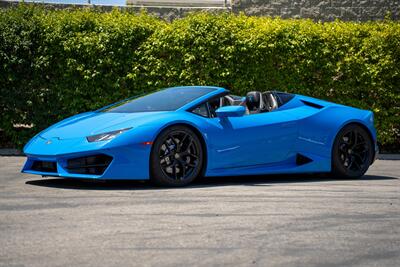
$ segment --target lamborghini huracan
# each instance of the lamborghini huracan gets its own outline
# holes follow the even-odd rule
[[[376,131],[372,112],[300,95],[275,91],[253,91],[244,96],[231,95],[225,88],[202,86],[183,86],[168,88],[143,96],[124,100],[97,110],[76,115],[61,121],[40,132],[29,141],[24,148],[27,160],[21,172],[39,175],[107,180],[111,179],[131,179],[150,180],[158,185],[169,186],[185,186],[200,176],[223,176],[304,173],[330,173],[338,177],[353,178],[362,176],[373,162],[378,154]]]

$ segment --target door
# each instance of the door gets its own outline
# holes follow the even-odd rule
[[[209,169],[214,169],[234,167],[242,167],[278,163],[287,159],[294,148],[297,137],[297,126],[296,119],[286,111],[276,111],[264,113],[247,115],[240,117],[231,117],[222,119],[218,118],[209,118],[209,127],[207,133],[207,137],[210,149]]]

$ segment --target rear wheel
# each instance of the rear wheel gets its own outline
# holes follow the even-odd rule
[[[359,125],[351,124],[344,127],[337,135],[334,144],[332,154],[332,171],[335,176],[346,178],[354,178],[361,177],[368,169],[372,161],[373,151],[372,141],[367,131]]]
[[[200,140],[192,130],[184,126],[174,126],[165,130],[159,135],[154,144],[151,154],[151,180],[158,185],[167,186],[183,186],[188,184],[194,180],[200,173],[203,165],[203,152]]]

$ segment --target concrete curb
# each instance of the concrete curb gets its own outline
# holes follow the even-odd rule
[[[378,157],[379,160],[400,160],[400,154],[379,154]]]
[[[24,156],[23,152],[17,149],[0,149],[0,156]],[[400,160],[400,154],[379,154],[378,157],[379,160]]]

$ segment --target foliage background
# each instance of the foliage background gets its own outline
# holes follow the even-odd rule
[[[250,17],[243,15],[198,13],[170,22],[166,22],[143,13],[139,14],[116,10],[106,13],[90,9],[68,10],[47,10],[37,5],[24,5],[0,11],[0,128],[3,136],[0,140],[0,146],[11,146],[20,147],[34,134],[55,122],[74,114],[95,109],[130,96],[141,94],[174,85],[215,85],[225,87],[237,94],[243,94],[251,90],[279,90],[304,94],[344,104],[374,111],[379,141],[385,151],[400,151],[400,22],[387,21],[361,23],[340,21],[319,23],[308,20],[288,20],[264,17]],[[30,124],[31,128],[19,127]]]

